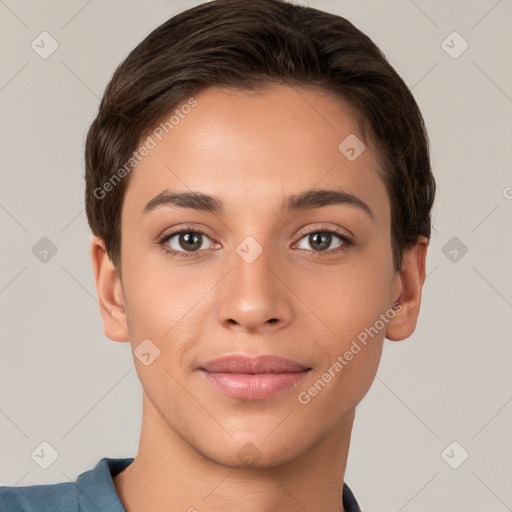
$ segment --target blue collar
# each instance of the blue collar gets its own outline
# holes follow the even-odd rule
[[[94,468],[79,475],[75,482],[64,482],[53,484],[25,486],[6,486],[0,487],[0,510],[15,510],[19,512],[92,512],[104,511],[113,512],[126,512],[114,486],[113,478],[133,462],[134,458],[109,458],[105,457],[100,460]],[[343,505],[346,512],[361,512],[356,500],[350,488],[344,482],[342,494]]]
[[[76,482],[79,505],[79,510],[85,512],[92,510],[103,510],[111,512],[126,512],[113,484],[113,478],[127,467],[133,462],[134,458],[109,458],[105,457],[98,462],[94,469],[85,472],[78,476]],[[346,483],[343,483],[342,500],[346,512],[361,512],[360,508],[354,495]]]

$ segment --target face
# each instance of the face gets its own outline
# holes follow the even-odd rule
[[[232,466],[244,466],[246,450],[256,465],[267,466],[291,460],[352,421],[355,408],[370,387],[379,363],[384,336],[396,320],[392,306],[401,294],[403,282],[393,268],[390,234],[390,202],[378,169],[378,156],[364,139],[348,106],[324,91],[276,86],[263,92],[251,94],[211,88],[195,96],[196,106],[163,136],[134,170],[126,191],[122,214],[122,300],[127,328],[134,351],[145,340],[146,364],[134,358],[154,423],[179,435],[209,459]],[[231,372],[211,361],[224,356],[260,357],[269,355],[293,361],[296,366],[262,365],[231,362]],[[175,194],[203,194],[195,202]]]

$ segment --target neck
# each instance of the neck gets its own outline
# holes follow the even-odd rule
[[[342,488],[354,416],[354,412],[316,444],[286,463],[266,467],[259,461],[258,467],[244,468],[225,465],[206,457],[197,447],[191,445],[176,432],[168,427],[144,393],[143,406],[143,419],[138,452],[132,464],[114,478],[114,485],[127,512],[180,510],[192,512],[202,512],[224,510],[236,510],[240,512],[271,512],[278,510],[285,512],[307,511],[314,512],[344,512],[342,501]]]

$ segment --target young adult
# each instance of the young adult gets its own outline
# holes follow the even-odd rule
[[[343,17],[279,0],[216,0],[178,14],[154,30],[127,56],[108,85],[86,142],[86,208],[93,236],[91,254],[105,334],[112,340],[131,343],[143,394],[143,421],[138,452],[133,459],[103,458],[94,469],[80,475],[75,483],[1,489],[0,510],[209,511],[359,511],[359,506],[344,477],[356,407],[370,387],[378,367],[384,339],[401,340],[413,334],[419,312],[435,187],[429,160],[428,138],[420,111],[408,88],[372,41]]]

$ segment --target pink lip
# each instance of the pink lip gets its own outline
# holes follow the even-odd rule
[[[241,355],[232,355],[215,359],[203,365],[200,370],[210,384],[227,396],[245,400],[260,400],[268,398],[287,389],[295,387],[306,375],[311,368],[309,368],[291,360],[271,355],[265,355],[253,358]]]
[[[294,361],[273,355],[264,355],[256,357],[252,357],[234,354],[217,358],[208,362],[201,366],[201,369],[211,372],[220,373],[262,374],[292,372],[300,372],[309,368]]]

